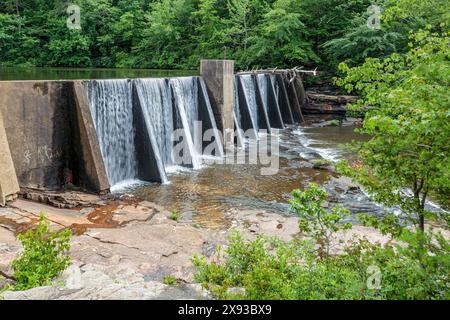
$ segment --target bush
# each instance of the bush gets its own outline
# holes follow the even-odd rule
[[[217,251],[214,261],[210,262],[204,257],[194,256],[192,261],[196,270],[194,280],[200,283],[216,297],[220,299],[250,299],[254,300],[267,299],[292,300],[340,299],[351,300],[382,299],[450,299],[450,294],[448,241],[444,241],[434,253],[419,252],[415,246],[410,244],[408,247],[371,244],[363,240],[358,241],[346,248],[343,254],[321,259],[316,255],[313,242],[296,240],[286,243],[278,239],[259,236],[255,241],[244,240],[239,233],[233,233],[229,238],[229,245],[225,252]],[[379,269],[379,286],[368,286]],[[236,287],[244,290],[231,290]],[[417,259],[418,254],[421,258]]]
[[[204,257],[194,256],[192,260],[195,268],[194,280],[200,283],[219,299],[301,299],[450,299],[450,242],[439,233],[413,231],[401,225],[398,219],[388,215],[382,221],[361,216],[363,223],[377,228],[384,234],[390,234],[395,243],[389,242],[385,245],[373,244],[363,239],[355,239],[344,247],[342,254],[332,255],[330,251],[330,244],[337,231],[352,228],[351,224],[341,222],[349,212],[339,205],[326,210],[324,206],[327,195],[318,185],[312,184],[306,191],[294,190],[290,208],[299,215],[299,228],[308,239],[285,242],[277,238],[259,236],[254,240],[245,240],[238,232],[233,232],[228,239],[228,246],[224,252],[219,246],[211,261]]]
[[[51,231],[49,225],[48,221],[42,213],[41,215],[36,230],[30,230],[25,233],[18,236],[23,246],[24,250],[12,263],[12,267],[14,271],[14,277],[16,281],[15,290],[24,290],[43,285],[49,285],[51,281],[69,266],[70,262],[70,258],[67,254],[70,248],[71,229],[66,229],[59,231]]]
[[[311,183],[308,188],[304,191],[297,189],[292,191],[292,197],[289,201],[292,209],[299,217],[299,228],[302,233],[310,236],[316,241],[319,246],[319,257],[329,257],[331,242],[335,233],[340,230],[347,230],[353,226],[349,223],[343,223],[343,220],[350,215],[350,212],[341,205],[336,205],[328,209],[324,207],[328,195],[325,190],[321,188],[315,183]]]

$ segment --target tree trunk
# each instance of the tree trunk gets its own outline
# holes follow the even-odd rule
[[[423,213],[419,213],[419,227],[422,232],[426,231],[425,230],[425,219]]]

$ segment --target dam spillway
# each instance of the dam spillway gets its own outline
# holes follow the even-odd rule
[[[12,81],[0,83],[0,108],[3,116],[4,134],[11,150],[7,155],[12,161],[14,169],[7,174],[16,179],[21,187],[56,190],[69,184],[97,192],[107,192],[110,187],[132,180],[166,183],[171,172],[179,166],[196,169],[202,166],[203,151],[211,142],[215,143],[213,155],[221,159],[225,154],[222,133],[225,124],[230,129],[227,117],[231,117],[232,128],[243,129],[235,133],[235,140],[239,146],[245,146],[242,131],[250,130],[266,130],[270,132],[272,128],[283,128],[291,123],[290,108],[287,117],[283,115],[289,105],[283,96],[278,77],[268,73],[232,74],[230,94],[232,111],[217,110],[217,105],[228,99],[220,100],[221,94],[211,89],[211,79],[206,86],[204,77],[191,77],[58,81]],[[174,155],[174,145],[182,141],[186,146],[181,154]],[[208,140],[202,139],[205,132],[211,130]],[[22,127],[25,134],[17,134],[16,127]],[[174,131],[183,133],[176,139],[173,135]],[[179,161],[180,157],[186,161]]]
[[[132,100],[132,86],[131,82],[126,80],[103,80],[87,81],[85,85],[91,109],[93,119],[106,169],[110,184],[113,185],[125,180],[132,180],[138,178],[137,167],[136,152],[134,140]]]
[[[87,92],[90,106],[109,180],[112,186],[128,181],[137,180],[153,181],[164,183],[168,182],[167,173],[173,166],[182,165],[197,169],[201,166],[202,146],[202,134],[209,129],[213,129],[216,156],[224,156],[223,148],[204,83],[200,77],[183,77],[181,78],[161,78],[126,80],[96,80],[84,82]],[[182,155],[174,154],[174,145],[177,139],[174,134],[178,129],[184,146]],[[181,156],[183,162],[175,161]]]

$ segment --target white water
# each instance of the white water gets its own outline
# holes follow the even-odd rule
[[[267,75],[263,74],[259,74],[257,75],[258,81],[258,83],[262,98],[263,102],[263,105],[267,113],[269,104],[268,91],[268,82]]]
[[[200,168],[201,164],[199,148],[195,148],[194,141],[199,141],[198,133],[194,126],[194,122],[198,119],[198,87],[195,78],[188,77],[190,78],[173,78],[169,80],[169,82],[173,90],[174,100],[178,110],[184,132],[184,138],[190,154],[191,162],[193,168],[196,169]]]
[[[173,112],[171,91],[165,79],[137,79],[135,83],[138,96],[143,109],[144,116],[146,121],[147,129],[155,139],[157,146],[157,150],[155,150],[155,155],[162,163],[162,168],[159,168],[163,183],[168,183],[165,168],[174,164],[172,152],[173,143],[171,137],[174,129],[173,122]]]
[[[127,80],[98,80],[86,82],[86,86],[95,128],[98,136],[101,151],[109,180],[111,186],[126,180],[132,180],[137,178],[137,168],[136,153],[134,141],[131,83]]]
[[[245,97],[250,112],[252,124],[253,124],[253,128],[257,131],[259,130],[258,119],[258,112],[256,98],[256,91],[255,84],[253,80],[251,75],[241,75],[239,77],[242,84],[243,90],[244,88],[243,93]]]
[[[303,131],[302,127],[297,129],[292,132],[299,137],[299,140],[303,146],[315,152],[319,155],[326,160],[333,162],[337,162],[342,160],[340,149],[336,148],[336,145],[332,143],[329,143],[330,147],[328,148],[323,146],[327,144],[326,142],[309,138],[307,134]],[[316,144],[320,144],[320,147],[312,146]]]

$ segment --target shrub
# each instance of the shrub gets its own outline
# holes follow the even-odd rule
[[[333,163],[329,160],[323,159],[318,159],[320,160],[315,160],[313,164],[313,168],[316,169],[321,169],[325,167],[331,166],[332,164]]]
[[[12,267],[14,271],[14,277],[16,281],[15,290],[24,290],[43,285],[49,285],[51,281],[69,266],[70,262],[70,258],[67,254],[70,248],[71,229],[66,229],[59,231],[54,231],[50,230],[49,222],[42,213],[41,215],[36,230],[30,230],[25,233],[18,236],[24,248],[23,252],[12,263]]]
[[[439,239],[440,244],[435,244],[435,251],[421,251],[411,241],[409,246],[395,246],[372,244],[364,240],[354,241],[342,254],[322,259],[317,256],[312,242],[307,240],[296,240],[286,243],[278,239],[259,236],[256,240],[244,240],[239,233],[232,233],[229,238],[229,246],[225,251],[217,250],[214,261],[210,262],[204,257],[194,256],[192,260],[195,268],[194,280],[200,283],[216,297],[220,299],[278,299],[282,300],[351,299],[363,300],[370,299],[446,299],[450,298],[449,266],[449,243],[441,237],[431,237],[435,242]],[[374,274],[368,271],[375,267],[380,273],[380,285],[371,288],[368,284]],[[231,290],[236,287],[244,290]],[[422,257],[417,260],[417,254]]]
[[[328,194],[324,189],[320,188],[317,184],[311,183],[308,188],[304,191],[297,189],[292,191],[292,197],[289,201],[292,209],[299,217],[299,228],[301,232],[312,237],[316,241],[319,246],[319,257],[328,257],[330,253],[330,247],[333,236],[337,231],[350,229],[353,226],[349,223],[343,223],[343,220],[351,213],[341,205],[336,205],[327,210],[324,206]]]
[[[326,209],[323,205],[328,194],[317,185],[311,184],[306,191],[294,190],[290,206],[299,216],[299,229],[310,239],[285,242],[275,237],[258,236],[255,240],[246,240],[237,232],[231,233],[228,239],[228,246],[224,251],[219,247],[210,262],[206,257],[195,256],[191,259],[195,267],[194,280],[200,283],[214,295],[221,299],[348,299],[450,299],[450,243],[443,235],[433,232],[412,231],[401,224],[399,220],[390,215],[380,220],[361,215],[364,224],[378,228],[383,234],[390,234],[395,243],[389,242],[385,245],[373,244],[363,239],[355,239],[349,244],[343,247],[343,253],[336,255],[330,255],[330,242],[336,231],[351,228],[351,224],[341,222],[349,212],[339,205]]]

